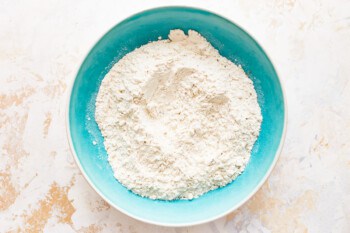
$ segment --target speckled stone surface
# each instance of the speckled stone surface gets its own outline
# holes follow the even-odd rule
[[[166,1],[162,0],[144,1],[139,0],[129,1],[16,1],[0,1],[0,223],[0,232],[117,232],[138,233],[173,232],[177,233],[260,232],[350,232],[350,1],[317,0],[303,1],[299,0],[229,1]],[[86,182],[75,164],[68,145],[65,128],[65,116],[68,87],[80,62],[93,44],[113,25],[124,18],[141,10],[167,4],[195,6],[213,11],[233,20],[242,26],[260,42],[270,55],[278,69],[285,88],[289,112],[286,142],[279,160],[269,179],[257,194],[238,210],[221,219],[199,226],[180,228],[169,228],[150,225],[134,220],[115,210],[102,200]]]

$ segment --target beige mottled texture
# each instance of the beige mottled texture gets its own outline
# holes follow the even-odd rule
[[[44,137],[48,137],[47,136],[49,130],[50,124],[51,126],[52,117],[50,112],[49,112],[45,114],[45,119],[43,125],[43,131]]]
[[[10,207],[15,201],[18,195],[18,191],[15,188],[11,181],[10,173],[7,172],[9,171],[3,171],[5,172],[0,172],[0,188],[1,186],[0,193],[0,211],[4,211]]]
[[[58,210],[59,214],[58,218],[58,222],[68,224],[73,224],[71,218],[75,211],[74,207],[71,200],[69,200],[68,195],[69,187],[60,187],[54,182],[50,187],[49,191],[43,200],[42,199],[36,204],[37,208],[36,208],[28,214],[24,214],[25,222],[24,231],[27,232],[33,232],[33,233],[42,231],[47,222],[52,216],[54,209]]]
[[[168,2],[160,0],[148,1],[93,1],[16,1],[0,1],[0,223],[0,232],[82,232],[165,233],[271,232],[350,233],[350,31],[350,2],[345,0],[334,1],[330,0],[260,0],[256,1],[236,0],[208,1],[180,0]],[[81,175],[73,160],[66,138],[65,123],[66,93],[79,63],[95,41],[118,21],[138,11],[167,4],[190,5],[209,9],[230,18],[241,25],[261,43],[273,59],[285,86],[289,112],[288,134],[280,159],[268,180],[253,198],[236,211],[214,222],[193,227],[175,228],[159,227],[139,222],[113,209],[94,192]]]

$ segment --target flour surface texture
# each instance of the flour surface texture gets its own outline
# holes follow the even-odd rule
[[[129,53],[116,63],[103,80],[97,96],[95,117],[104,138],[104,144],[108,154],[108,159],[117,180],[131,191],[145,197],[167,200],[180,199],[193,199],[209,191],[226,185],[242,173],[249,160],[252,148],[259,134],[262,118],[253,84],[241,68],[222,56],[197,31],[189,30],[187,36],[182,30],[171,30],[168,39],[151,42]]]

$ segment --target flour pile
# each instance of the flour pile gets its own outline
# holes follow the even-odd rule
[[[149,43],[129,53],[116,63],[103,80],[96,101],[96,120],[104,138],[104,142],[115,177],[126,187],[139,195],[155,199],[190,199],[195,198],[209,191],[228,184],[242,172],[249,160],[252,147],[259,134],[262,118],[255,91],[252,82],[240,67],[223,57],[196,31],[190,30],[186,36],[182,30],[171,30],[168,39]]]

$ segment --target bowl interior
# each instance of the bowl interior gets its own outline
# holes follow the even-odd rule
[[[73,85],[69,105],[68,124],[71,141],[78,162],[83,172],[96,191],[111,204],[123,212],[138,219],[145,221],[162,225],[189,225],[203,222],[217,218],[239,206],[251,196],[265,179],[275,160],[283,132],[285,115],[283,95],[280,83],[272,64],[260,46],[243,30],[228,20],[209,12],[197,9],[178,7],[170,7],[149,10],[135,15],[118,24],[100,39],[87,56],[80,68]],[[127,53],[142,45],[155,40],[160,36],[166,39],[170,29],[180,29],[185,30],[194,29],[204,36],[221,54],[237,64],[241,65],[253,82],[258,95],[258,101],[262,111],[263,119],[260,136],[254,146],[250,161],[244,172],[232,183],[222,188],[210,192],[194,200],[159,201],[141,197],[130,192],[114,178],[112,170],[109,165],[101,134],[95,121],[94,113],[96,96],[102,79],[112,66]]]

